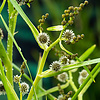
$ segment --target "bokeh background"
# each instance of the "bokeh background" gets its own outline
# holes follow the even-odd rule
[[[96,44],[96,48],[92,54],[88,57],[92,59],[100,57],[100,1],[98,0],[88,0],[89,2],[89,4],[83,8],[83,9],[76,18],[73,25],[67,28],[69,28],[73,30],[75,34],[83,34],[85,35],[84,39],[73,45],[72,44],[67,46],[65,43],[64,46],[69,50],[74,53],[78,53],[78,57],[87,49],[94,44]],[[50,35],[50,39],[53,41],[56,40],[59,35],[59,32],[47,32],[46,28],[54,25],[58,25],[60,24],[62,20],[61,16],[64,10],[68,8],[69,6],[74,5],[72,6],[77,6],[82,2],[84,2],[84,0],[35,0],[35,1],[31,3],[31,7],[30,8],[26,5],[22,6],[22,7],[26,14],[35,26],[38,26],[38,19],[40,19],[43,14],[48,13],[49,13],[49,16],[43,26],[45,32],[46,32]],[[15,38],[18,44],[21,48],[24,55],[28,62],[29,67],[32,74],[33,79],[35,78],[37,67],[39,56],[40,52],[42,54],[43,52],[39,47],[34,38],[31,31],[22,18],[18,15],[16,30],[16,33],[18,30],[18,32],[15,36]],[[100,96],[100,73],[96,78],[96,83],[92,83],[92,84],[84,95],[84,100],[99,100]],[[58,81],[55,81],[55,78],[46,78],[48,79],[43,79],[43,87],[46,89],[48,89],[52,87],[57,85]],[[20,67],[23,61],[15,46],[14,45],[13,57],[13,61],[16,65]],[[51,50],[47,59],[44,70],[48,69],[49,68],[49,64],[56,60],[58,60],[58,57],[55,56],[55,52],[52,50]],[[7,41],[7,32],[2,23],[0,18],[0,28],[2,28],[4,33],[4,36],[3,43],[6,49]],[[7,3],[2,12],[2,14],[8,25],[8,18]],[[79,73],[77,72],[80,71],[82,69],[80,68],[76,73],[72,74],[74,75],[74,80],[76,85],[78,86],[77,80],[78,78]],[[72,90],[73,91],[71,87],[65,89],[65,93],[66,93],[70,90]],[[19,86],[15,84],[16,91],[19,95],[18,87]],[[3,96],[0,96],[0,100],[3,100],[1,99],[7,100],[7,98]],[[14,75],[19,74],[19,72],[14,69]],[[56,96],[60,94],[57,92],[56,93],[52,93]],[[28,83],[28,82],[24,77],[22,80]],[[56,48],[59,50],[60,50],[59,46],[57,44]],[[1,6],[2,1],[3,0],[0,0],[0,4]],[[26,72],[28,74],[26,69],[25,73]]]

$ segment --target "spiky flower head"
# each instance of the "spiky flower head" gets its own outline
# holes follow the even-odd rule
[[[68,41],[72,42],[73,40],[73,38],[75,35],[72,30],[70,30],[66,29],[63,34],[62,37],[66,40],[64,41]]]
[[[89,75],[87,71],[84,69],[80,72],[80,77],[81,75],[84,79],[85,78]]]
[[[16,75],[15,77],[14,75],[14,81],[15,83],[19,83],[20,81],[20,76]]]
[[[1,80],[0,83],[0,95],[5,95],[6,93],[4,86]]]
[[[54,62],[50,64],[50,69],[54,71],[59,71],[61,68],[61,63],[58,61],[54,61]]]
[[[37,38],[39,43],[42,44],[47,44],[47,46],[50,40],[49,37],[46,33],[39,33],[38,37]]]
[[[58,96],[58,100],[63,100],[63,98],[64,98],[62,94]]]
[[[68,65],[69,63],[69,59],[65,56],[61,56],[59,60],[60,61],[62,65]]]
[[[29,90],[29,85],[27,83],[23,82],[21,84],[20,92],[21,91],[23,95],[27,94]]]
[[[87,79],[81,76],[79,76],[78,81],[78,82],[80,85],[85,81],[83,80]]]
[[[71,100],[71,97],[69,97],[68,100]]]
[[[66,82],[67,79],[68,81],[68,74],[66,72],[62,72],[64,73],[58,75],[57,78],[58,80],[62,82]]]

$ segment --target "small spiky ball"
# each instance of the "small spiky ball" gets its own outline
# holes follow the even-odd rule
[[[14,81],[15,83],[19,83],[20,81],[20,76],[16,75],[15,77],[14,75]]]
[[[0,83],[0,95],[5,95],[6,93],[4,86],[1,80]]]
[[[66,82],[67,79],[68,81],[68,74],[66,72],[62,72],[64,73],[58,75],[57,78],[58,80],[62,82]]]
[[[23,82],[21,84],[20,92],[21,91],[23,95],[27,94],[29,90],[29,85],[27,83]]]
[[[64,98],[62,94],[58,96],[58,100],[63,100]]]
[[[37,38],[39,43],[42,44],[48,44],[50,40],[49,37],[46,33],[39,33],[39,34]]]
[[[68,100],[71,100],[71,97],[69,97]]]
[[[88,73],[84,68],[80,73],[81,76],[85,78],[89,75]]]
[[[50,65],[50,69],[54,71],[59,71],[61,67],[61,63],[59,61],[55,61]]]
[[[84,81],[86,78],[84,78],[81,76],[79,76],[78,81],[79,84],[81,85]]]
[[[61,56],[59,60],[61,63],[61,64],[66,65],[70,64],[69,63],[69,59],[65,56]]]
[[[62,36],[62,37],[66,39],[65,41],[68,41],[68,39],[71,43],[73,40],[73,38],[75,35],[72,30],[67,30],[69,29],[65,30]]]

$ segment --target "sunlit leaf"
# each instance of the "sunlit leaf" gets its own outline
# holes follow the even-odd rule
[[[48,27],[47,30],[50,31],[59,31],[63,30],[63,26],[62,25],[58,25],[56,26]]]

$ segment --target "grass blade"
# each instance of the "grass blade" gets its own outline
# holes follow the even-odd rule
[[[3,83],[7,94],[8,100],[19,100],[19,99],[12,86],[8,80],[5,75],[3,65],[2,67],[1,58],[0,61],[0,77]]]
[[[35,39],[40,47],[43,49],[43,48],[39,43],[37,39],[37,37],[39,34],[38,30],[36,28],[29,19],[22,9],[18,4],[16,0],[10,0],[10,1],[14,7],[18,12],[27,24],[31,30],[35,38]],[[45,48],[46,48],[46,47],[45,46]]]
[[[21,49],[18,45],[16,41],[10,31],[8,27],[1,14],[0,15],[0,16],[5,27],[9,34],[15,45],[21,56],[25,63],[29,73],[32,80],[32,77],[28,66],[26,62],[26,60],[23,55],[21,51]]]

